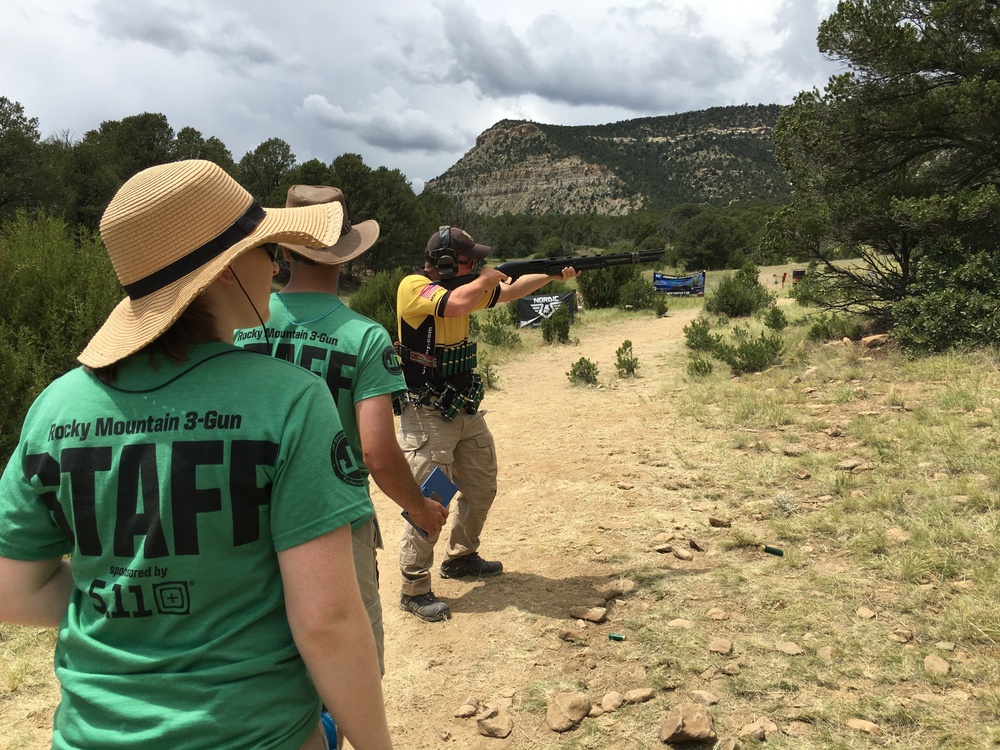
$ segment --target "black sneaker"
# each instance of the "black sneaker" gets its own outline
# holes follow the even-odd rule
[[[430,592],[427,593],[415,596],[401,595],[400,608],[411,613],[424,620],[430,622],[442,621],[451,618],[450,606]]]
[[[498,561],[485,561],[476,553],[463,556],[446,561],[441,565],[440,572],[441,577],[454,579],[472,577],[490,577],[499,575],[503,569],[502,563]]]

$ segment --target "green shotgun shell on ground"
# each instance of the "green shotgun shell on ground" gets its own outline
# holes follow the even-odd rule
[[[782,549],[766,545],[763,545],[762,548],[764,552],[772,555],[779,556],[783,556],[783,551]]]
[[[609,634],[609,639],[613,641],[624,641],[626,637],[622,634],[614,633]]]

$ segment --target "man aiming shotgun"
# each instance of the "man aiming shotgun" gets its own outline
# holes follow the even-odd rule
[[[476,243],[464,230],[445,226],[431,236],[426,247],[424,270],[403,278],[397,293],[398,348],[408,391],[401,400],[399,442],[416,480],[420,483],[438,466],[461,490],[453,508],[441,578],[484,578],[498,575],[504,570],[500,561],[485,560],[479,556],[480,535],[497,492],[497,464],[494,440],[479,408],[484,389],[476,372],[476,345],[469,341],[469,314],[532,294],[551,280],[567,280],[578,275],[579,269],[656,260],[663,251],[575,258],[554,258],[517,261],[473,273],[476,263],[487,259],[492,248]],[[431,572],[437,535],[422,537],[414,528],[406,527],[400,542],[401,608],[429,622],[450,618],[450,606],[431,592]]]

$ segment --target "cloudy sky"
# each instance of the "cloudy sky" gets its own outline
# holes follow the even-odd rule
[[[175,131],[188,125],[224,141],[237,160],[269,137],[285,139],[301,162],[315,157],[327,163],[342,153],[359,153],[370,167],[400,168],[419,192],[424,181],[440,175],[473,146],[477,135],[504,117],[565,125],[595,124],[737,104],[790,103],[798,91],[822,86],[840,68],[820,55],[815,44],[817,25],[834,10],[837,0],[496,0],[490,3],[467,0],[267,0],[4,0],[0,39],[0,95],[21,103],[29,117],[37,117],[43,137],[67,131],[75,141],[102,122],[145,112],[164,113]]]

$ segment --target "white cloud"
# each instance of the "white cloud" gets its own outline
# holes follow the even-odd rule
[[[475,136],[502,118],[522,118],[567,125],[592,124],[741,103],[789,103],[800,90],[823,85],[836,68],[819,55],[814,42],[819,21],[833,10],[836,0],[618,0],[613,5],[584,4],[574,0],[508,0],[490,5],[463,0],[434,0],[426,4],[389,0],[348,3],[308,0],[277,6],[270,0],[147,0],[75,0],[61,8],[28,0],[8,0],[0,35],[0,95],[21,102],[46,135],[67,129],[77,137],[101,122],[147,111],[164,113],[175,129],[190,125],[225,142],[237,159],[268,137],[283,137],[300,159],[317,158],[327,162],[345,152],[359,153],[369,165],[401,169],[416,184],[442,173],[475,143]]]

